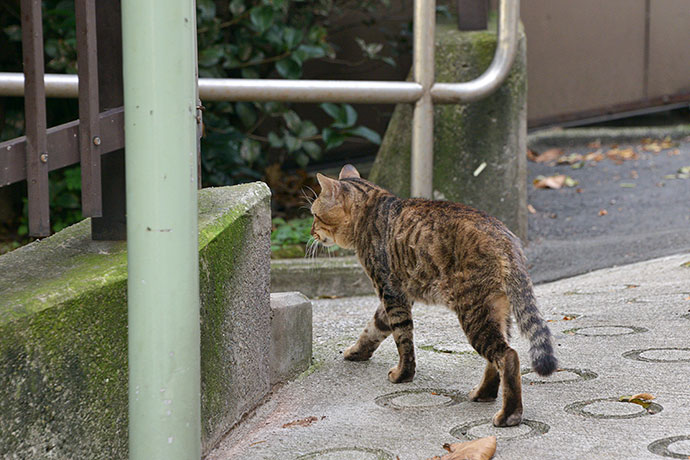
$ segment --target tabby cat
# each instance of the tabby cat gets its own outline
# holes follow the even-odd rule
[[[518,353],[508,345],[512,310],[522,334],[529,338],[532,367],[540,375],[547,376],[557,369],[550,331],[537,308],[531,281],[528,275],[519,239],[498,220],[478,210],[457,203],[416,199],[401,199],[380,187],[363,179],[352,165],[342,167],[338,180],[317,174],[322,190],[310,207],[314,218],[311,233],[323,246],[335,245],[354,249],[375,288],[381,303],[355,344],[345,350],[344,359],[355,361],[368,360],[386,336],[393,335],[399,355],[399,364],[388,372],[388,378],[393,384],[413,380],[416,368],[411,310],[414,301],[445,305],[456,313],[470,344],[487,362],[482,381],[468,394],[471,401],[492,401],[496,399],[500,382],[504,382],[502,409],[493,418],[494,426],[514,426],[522,421],[521,375]]]

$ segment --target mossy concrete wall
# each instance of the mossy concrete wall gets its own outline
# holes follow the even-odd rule
[[[461,202],[483,210],[501,219],[512,231],[525,240],[527,231],[526,196],[526,40],[521,26],[517,57],[507,81],[491,96],[473,103],[452,105],[436,105],[434,111],[434,147],[433,188],[434,198]],[[458,32],[456,24],[438,24],[436,31],[436,82],[460,82],[472,80],[485,71],[492,61],[496,45],[496,34],[488,31],[470,32]],[[369,179],[403,197],[410,197],[410,161],[412,105],[399,104],[395,109],[371,172]],[[477,176],[473,175],[482,164],[486,164]]]
[[[35,459],[127,459],[128,381],[127,360],[126,243],[90,240],[90,223],[86,220],[45,239],[0,256],[0,458]],[[270,242],[269,190],[264,184],[256,183],[241,186],[202,190],[199,199],[202,359],[202,441],[205,451],[267,393],[270,383],[269,360],[270,334],[269,265]]]

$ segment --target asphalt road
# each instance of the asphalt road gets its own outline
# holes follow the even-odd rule
[[[533,280],[537,283],[555,280],[601,268],[615,266],[690,251],[690,178],[678,174],[681,168],[690,166],[690,136],[675,142],[674,146],[655,152],[654,145],[639,142],[614,144],[602,142],[600,148],[590,144],[597,139],[584,139],[563,149],[565,155],[599,152],[604,158],[599,161],[587,161],[579,168],[566,164],[528,162],[528,202],[535,212],[529,214],[528,242],[526,251]],[[532,183],[539,176],[550,176],[564,174],[577,181],[577,185],[555,189],[538,189]],[[614,148],[625,157],[634,153],[633,158],[615,161],[606,155]],[[536,146],[542,154],[548,146]]]

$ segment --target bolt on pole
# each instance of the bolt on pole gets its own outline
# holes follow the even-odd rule
[[[197,188],[195,35],[196,31],[195,4],[194,0],[122,0],[122,12],[127,202],[129,370],[129,458],[135,460],[187,460],[200,458],[200,362]]]

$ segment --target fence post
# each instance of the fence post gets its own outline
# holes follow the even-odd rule
[[[21,12],[23,64],[25,76],[25,99],[26,165],[28,198],[29,232],[31,236],[41,237],[50,235],[48,164],[49,153],[47,149],[47,129],[45,98],[43,40],[41,5],[41,0],[21,0]]]
[[[89,217],[102,217],[101,182],[101,153],[100,149],[101,141],[99,126],[98,59],[97,53],[96,14],[95,0],[75,0],[75,12],[77,36],[77,50],[79,85],[79,143],[82,185],[82,215]]]
[[[123,106],[121,4],[120,0],[96,1],[98,73],[99,112]],[[92,235],[93,240],[126,240],[126,230],[125,159],[124,148],[101,155],[101,180],[102,216],[91,219]]]
[[[197,205],[195,41],[196,24],[194,0],[122,0],[123,54],[126,149],[129,339],[129,458],[135,460],[187,460],[200,458],[200,365]]]

